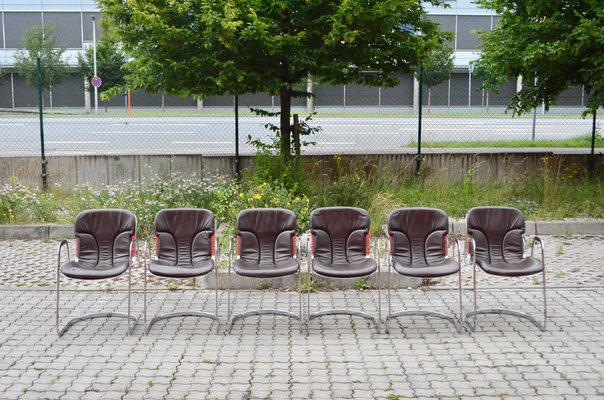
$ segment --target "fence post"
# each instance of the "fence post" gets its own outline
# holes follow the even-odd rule
[[[420,65],[419,76],[419,81],[418,104],[418,148],[416,158],[416,174],[418,177],[420,173],[422,156],[421,151],[422,127],[422,114],[423,92],[423,69]]]
[[[595,172],[595,150],[596,128],[596,110],[594,107],[593,112],[592,134],[591,143],[591,149],[589,163],[589,171],[591,176],[593,177]]]
[[[238,95],[234,95],[234,102],[235,124],[235,157],[234,161],[235,167],[235,178],[238,182],[240,179],[240,167],[239,144],[239,117],[238,108],[239,110],[238,101]]]
[[[42,85],[41,64],[40,57],[37,57],[37,76],[38,92],[39,114],[40,134],[41,156],[41,169],[42,187],[45,191],[47,188],[47,179],[46,166],[47,162],[45,156],[44,130],[43,117],[43,106]]]

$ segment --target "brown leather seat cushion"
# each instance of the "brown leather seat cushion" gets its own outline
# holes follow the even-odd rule
[[[234,272],[243,276],[257,278],[274,278],[293,274],[299,270],[299,263],[294,257],[293,239],[297,228],[295,215],[291,210],[275,208],[247,209],[240,212],[237,219],[237,227],[240,243],[239,253],[240,258],[234,262],[233,267]]]
[[[489,263],[479,259],[476,261],[478,266],[484,271],[490,274],[502,276],[521,276],[530,275],[542,272],[544,267],[543,263],[540,260],[533,257],[527,257],[519,261],[511,262],[495,262]]]
[[[523,214],[517,209],[509,207],[476,207],[468,211],[467,219],[468,233],[474,240],[476,244],[476,263],[484,271],[491,274],[502,276],[523,276],[542,272],[544,267],[541,261],[532,257],[524,257],[524,246],[523,235],[525,231],[525,222]]]
[[[353,278],[367,276],[376,271],[377,267],[376,261],[370,258],[366,258],[361,261],[353,263],[325,263],[320,259],[314,258],[312,262],[312,267],[315,272],[320,275],[335,278]]]
[[[127,259],[112,263],[104,261],[94,264],[90,264],[83,262],[69,261],[61,266],[61,272],[66,276],[71,278],[87,280],[105,279],[115,277],[120,275],[126,271],[128,267],[128,260]]]
[[[136,229],[136,218],[130,211],[119,209],[99,209],[84,211],[78,214],[74,225],[75,235],[79,242],[78,261],[70,261],[62,265],[61,272],[67,277],[86,280],[103,279],[114,277],[123,273],[127,270],[130,253],[130,244]]]
[[[404,259],[397,257],[393,257],[393,267],[396,272],[402,275],[421,278],[435,278],[450,275],[458,272],[460,268],[459,264],[454,259],[446,258],[438,262],[427,264],[424,262],[416,262],[410,265],[407,264]]]
[[[233,269],[238,275],[255,278],[273,278],[285,276],[296,273],[299,268],[298,262],[293,257],[276,263],[257,263],[242,259],[235,261],[233,265]]]
[[[174,264],[170,261],[163,260],[157,259],[159,260],[152,260],[149,265],[149,271],[153,274],[159,276],[175,278],[187,278],[201,276],[206,274],[212,271],[214,267],[214,261],[211,259],[202,260],[192,263]]]
[[[156,251],[158,259],[150,261],[149,270],[153,275],[175,278],[187,278],[205,275],[213,270],[214,264],[212,257],[212,235],[214,234],[215,220],[213,213],[209,210],[201,209],[175,208],[177,209],[164,209],[157,213],[154,226],[158,241],[158,247]]]
[[[429,278],[440,277],[457,273],[460,267],[455,260],[446,258],[445,249],[445,237],[449,231],[448,216],[443,210],[431,208],[401,208],[391,212],[388,219],[388,228],[392,241],[391,246],[393,267],[396,272],[403,275],[422,278]]]
[[[369,214],[365,209],[350,207],[325,207],[316,209],[312,212],[310,221],[311,225],[311,231],[315,238],[315,246],[312,267],[317,274],[334,278],[352,278],[370,275],[378,268],[375,260],[366,257],[366,240],[370,226],[370,219]]]

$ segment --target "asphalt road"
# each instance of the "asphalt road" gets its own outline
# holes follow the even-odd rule
[[[89,117],[50,117],[44,119],[45,151],[47,155],[134,154],[235,154],[235,130],[233,117]],[[322,127],[320,132],[311,138],[317,145],[307,148],[306,153],[391,153],[415,147],[418,129],[417,118],[375,117],[316,117],[311,124]],[[532,118],[498,118],[441,118],[429,117],[422,120],[422,142],[530,139],[532,134]],[[30,117],[0,117],[0,156],[40,155],[40,134],[39,119]],[[591,119],[547,117],[537,119],[535,133],[537,139],[561,139],[591,133]],[[240,154],[251,154],[255,149],[246,143],[248,134],[254,138],[269,139],[271,135],[264,126],[268,122],[279,123],[276,119],[270,121],[265,118],[253,117],[240,117]]]

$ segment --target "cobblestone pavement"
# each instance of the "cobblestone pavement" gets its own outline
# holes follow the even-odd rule
[[[604,397],[604,259],[602,255],[602,237],[546,237],[548,270],[548,331],[542,332],[527,321],[512,316],[480,315],[478,331],[457,333],[449,322],[423,316],[398,318],[390,323],[390,334],[379,333],[364,319],[346,316],[325,316],[311,321],[309,335],[299,332],[298,322],[284,317],[256,316],[237,321],[231,334],[226,334],[226,292],[219,291],[220,328],[208,319],[178,317],[157,323],[146,337],[140,321],[131,337],[126,334],[127,322],[119,318],[102,318],[74,324],[60,339],[56,334],[54,310],[56,298],[52,287],[56,265],[54,242],[0,241],[0,266],[4,288],[0,292],[0,399],[331,399],[474,398],[479,399],[548,398],[588,399]],[[482,275],[478,280],[489,289],[477,292],[480,307],[505,306],[530,312],[539,319],[542,302],[540,287],[530,280],[504,289],[501,281],[492,282],[490,276]],[[454,278],[439,281],[425,290],[393,290],[392,310],[422,308],[457,313],[458,305]],[[126,310],[126,292],[113,290],[66,290],[61,296],[61,325],[69,318],[86,312]],[[213,290],[155,291],[150,295],[149,316],[181,309],[214,309]],[[312,294],[311,311],[333,307],[359,309],[375,314],[378,308],[378,291],[341,290]],[[297,312],[298,300],[296,293],[281,291],[236,291],[232,293],[235,313],[265,305]],[[142,315],[142,285],[139,277],[132,297],[134,314]],[[472,291],[464,290],[464,307],[471,308]],[[99,289],[68,283],[67,289]],[[381,301],[383,317],[386,303],[383,291]],[[464,267],[464,281],[472,274]]]

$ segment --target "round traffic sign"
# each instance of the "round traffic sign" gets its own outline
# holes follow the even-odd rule
[[[102,82],[101,78],[97,76],[94,76],[91,81],[91,84],[95,87],[97,88],[101,86]]]

